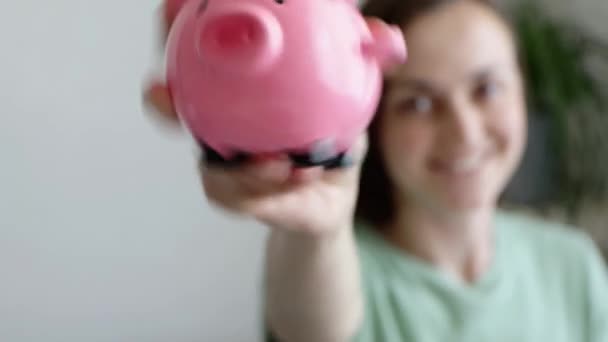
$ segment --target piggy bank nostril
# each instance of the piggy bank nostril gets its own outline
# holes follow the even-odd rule
[[[251,23],[243,23],[241,24],[224,27],[222,31],[218,33],[218,37],[217,38],[220,44],[224,45],[245,44],[251,43],[255,41],[255,37],[256,33],[255,28]]]
[[[201,18],[195,36],[198,58],[203,63],[235,72],[256,72],[264,70],[275,62],[282,50],[283,37],[281,28],[276,18],[272,13],[256,7],[242,9],[227,9],[213,17]]]
[[[263,39],[262,34],[262,29],[257,21],[252,17],[245,15],[233,15],[231,16],[222,18],[211,24],[202,38],[204,40],[213,41],[218,48],[232,49],[239,48],[246,48],[247,45],[254,44],[261,44]]]

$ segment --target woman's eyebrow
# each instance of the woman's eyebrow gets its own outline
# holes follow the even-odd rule
[[[496,73],[495,68],[489,67],[484,68],[473,73],[470,79],[474,81],[485,80]]]
[[[395,79],[392,83],[392,87],[412,90],[420,92],[434,93],[439,93],[439,90],[434,87],[433,85],[428,82],[418,79]]]
[[[494,76],[502,75],[506,73],[509,69],[510,65],[502,64],[491,64],[493,65],[488,65],[473,71],[469,77],[469,80],[475,81],[484,80]]]

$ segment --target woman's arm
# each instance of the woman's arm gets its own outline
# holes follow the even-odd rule
[[[587,301],[589,310],[590,342],[601,342],[608,341],[608,266],[605,259],[602,256],[594,241],[589,236],[586,240],[586,264],[582,267],[586,267],[587,273],[588,299]]]
[[[363,314],[363,297],[361,292],[358,262],[352,227],[343,227],[330,236],[313,236],[290,232],[283,229],[278,229],[271,232],[267,247],[266,272],[266,310],[270,333],[280,341],[316,341],[321,342],[328,341],[337,342],[349,340],[355,333]]]

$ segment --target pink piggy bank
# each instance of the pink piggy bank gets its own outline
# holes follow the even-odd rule
[[[228,165],[238,164],[257,154],[288,154],[296,167],[322,166],[331,168],[349,166],[349,151],[356,138],[367,129],[378,105],[384,71],[406,61],[406,45],[400,29],[376,19],[362,17],[354,0],[184,0],[178,11],[167,39],[167,80],[177,113],[204,150],[207,162]]]

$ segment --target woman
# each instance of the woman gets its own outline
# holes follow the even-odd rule
[[[516,44],[508,24],[490,4],[477,0],[369,0],[362,12],[402,26],[410,55],[407,64],[386,76],[386,88],[375,120],[355,150],[363,162],[348,170],[326,171],[315,169],[293,172],[288,161],[280,158],[260,160],[241,170],[202,169],[203,186],[210,201],[222,208],[258,219],[272,229],[267,244],[265,296],[269,332],[280,341],[518,341],[608,342],[608,283],[605,268],[592,241],[571,229],[499,211],[497,201],[523,155],[526,133],[525,95],[517,57]],[[161,83],[150,86],[146,99],[168,118],[176,119],[167,91]]]

